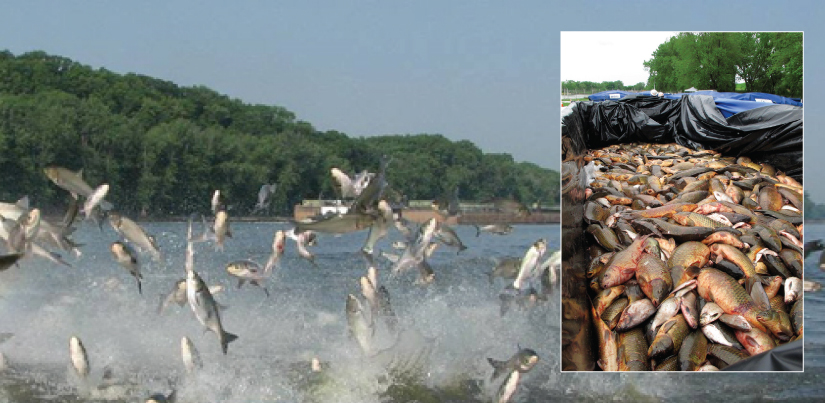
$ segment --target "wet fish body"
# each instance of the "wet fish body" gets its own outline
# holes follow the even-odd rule
[[[141,273],[137,253],[127,244],[117,241],[111,244],[110,249],[116,261],[123,267],[136,279],[139,291],[142,295],[142,286],[141,281],[143,277]]]
[[[69,349],[72,366],[78,376],[82,379],[84,379],[88,377],[90,370],[90,366],[85,347],[79,338],[75,336],[70,337]]]
[[[215,333],[218,337],[223,354],[227,354],[228,344],[237,339],[237,336],[225,331],[222,324],[218,307],[209,289],[197,273],[193,270],[188,270],[186,284],[187,294],[187,299],[191,308],[197,319],[205,328]]]
[[[185,370],[190,374],[202,367],[202,361],[198,352],[191,340],[187,337],[182,337],[181,342],[181,354],[184,365]]]
[[[114,213],[110,213],[109,216],[110,223],[115,230],[117,232],[128,241],[135,245],[143,251],[151,254],[155,260],[160,260],[161,256],[160,252],[154,239],[148,235],[142,227],[127,217]]]
[[[493,224],[489,225],[480,226],[476,225],[475,226],[477,232],[476,236],[478,237],[483,232],[499,235],[507,235],[512,232],[513,228],[512,226],[505,224]]]
[[[519,269],[519,273],[513,283],[513,287],[518,290],[521,290],[525,282],[532,276],[540,258],[542,257],[546,250],[547,246],[547,242],[543,239],[538,239],[528,250],[522,259],[520,268]]]
[[[346,303],[346,309],[347,321],[350,335],[356,340],[363,353],[368,355],[373,351],[372,342],[372,338],[374,334],[374,325],[372,321],[368,321],[364,310],[360,301],[353,295],[349,293]]]

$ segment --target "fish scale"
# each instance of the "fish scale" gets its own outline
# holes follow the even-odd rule
[[[620,351],[619,358],[620,370],[625,371],[647,371],[650,369],[647,351],[648,347],[643,331],[639,326],[629,331],[625,332],[619,334],[619,346]]]
[[[729,365],[733,364],[749,357],[747,353],[743,351],[733,347],[716,344],[710,344],[708,347],[708,354],[720,359]]]
[[[704,215],[696,213],[691,212],[686,215],[696,226],[700,226],[712,228],[718,228],[729,227],[726,224],[710,218]]]

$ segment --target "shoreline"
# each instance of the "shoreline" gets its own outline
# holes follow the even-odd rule
[[[236,217],[230,216],[228,221],[232,222],[263,223],[282,223],[287,224],[296,222],[295,218],[282,216],[240,216]],[[469,226],[476,225],[500,224],[517,225],[560,225],[559,221],[526,222],[520,221],[507,221],[493,220],[493,221],[481,223],[475,222],[457,222],[452,225],[465,225]],[[144,222],[188,222],[189,216],[144,217],[137,217],[125,216],[139,223]],[[52,223],[61,223],[63,216],[44,216],[43,218]],[[85,221],[80,216],[74,223]],[[207,221],[210,221],[211,216],[207,216]],[[194,221],[194,223],[200,223],[199,219]],[[824,219],[821,223],[825,223]]]

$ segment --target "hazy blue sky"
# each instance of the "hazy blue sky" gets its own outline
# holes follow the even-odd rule
[[[558,124],[547,111],[556,103],[559,79],[547,70],[558,62],[558,32],[547,25],[547,6],[543,13],[533,13],[530,6],[516,9],[503,2],[329,2],[307,1],[281,2],[83,2],[84,6],[67,6],[73,2],[30,2],[0,16],[0,45],[16,53],[38,49],[118,72],[136,72],[187,85],[201,84],[245,101],[283,106],[321,130],[338,130],[353,136],[385,134],[441,133],[452,139],[469,139],[486,152],[508,152],[517,159],[559,169]]]
[[[217,2],[213,1],[69,2],[26,1],[0,12],[0,47],[19,53],[32,50],[43,50],[118,72],[135,72],[170,80],[183,85],[201,84],[248,102],[281,105],[322,130],[335,129],[353,136],[396,133],[441,133],[450,138],[471,140],[487,152],[509,152],[516,158],[559,169],[559,121],[560,31],[596,31],[805,30],[806,94],[822,93],[824,33],[822,4],[812,1],[777,2],[773,1],[590,1],[584,2],[524,1],[520,2],[442,1],[389,2],[383,1]],[[819,133],[825,119],[825,101],[806,96],[806,148],[809,158],[825,145]],[[809,160],[805,174],[823,170],[825,159]],[[814,183],[806,187],[817,197],[825,201],[825,185]]]

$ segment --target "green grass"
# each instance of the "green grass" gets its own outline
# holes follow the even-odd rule
[[[587,98],[580,98],[576,99],[571,99],[573,100],[567,99],[562,101],[562,106],[568,106],[571,102],[578,101],[589,101],[589,99]]]
[[[740,92],[748,91],[746,89],[746,84],[744,83],[737,83],[735,87],[735,91]]]

